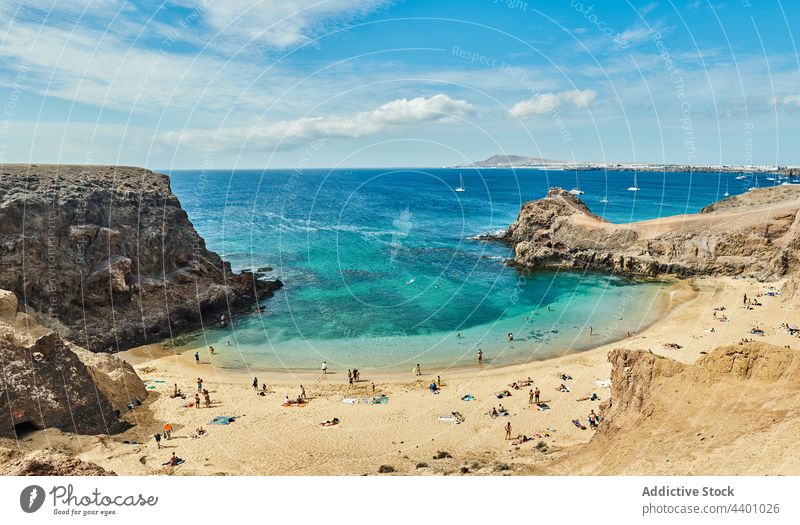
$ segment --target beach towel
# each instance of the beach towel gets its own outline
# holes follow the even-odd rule
[[[225,416],[216,416],[213,420],[209,422],[209,424],[222,425],[227,425],[235,421],[237,417]]]
[[[304,407],[308,404],[305,402],[298,403],[296,402],[291,402],[289,403],[282,403],[283,408],[284,407]]]
[[[611,382],[610,378],[605,380],[601,380],[595,381],[595,382],[598,387],[604,388],[608,388],[611,386]]]
[[[475,397],[470,394],[468,394],[460,398],[464,401],[474,401],[475,399]]]
[[[382,396],[373,397],[371,401],[371,404],[387,404],[389,401],[389,397],[384,395],[380,395]]]
[[[572,422],[574,425],[582,430],[586,430],[586,427],[582,425],[578,419],[573,419]]]
[[[185,463],[185,460],[179,458],[175,463],[173,466],[177,466],[182,464]],[[168,466],[170,463],[170,461],[169,461],[162,463],[162,466]]]
[[[536,405],[538,410],[541,411],[549,410],[551,408],[545,403],[539,403]]]
[[[449,422],[455,424],[459,424],[465,421],[465,417],[458,412],[453,412],[448,415],[442,415],[438,417],[439,421]]]
[[[154,389],[157,387],[152,385],[147,385],[146,388],[149,389]]]
[[[342,400],[342,403],[355,405],[354,404],[358,403],[358,400],[354,398],[346,398]]]

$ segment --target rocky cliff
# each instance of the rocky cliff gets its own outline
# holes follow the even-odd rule
[[[145,387],[131,366],[114,356],[106,354],[97,355],[69,343],[47,328],[39,325],[28,315],[16,312],[17,300],[11,292],[0,290],[0,339],[0,368],[3,380],[0,384],[0,437],[17,438],[29,431],[53,427],[80,434],[113,434],[127,427],[118,417],[132,403],[143,400],[148,396]]]
[[[14,291],[27,312],[35,312],[67,339],[93,351],[115,351],[155,341],[217,319],[220,314],[256,307],[258,300],[280,286],[278,281],[262,281],[247,271],[235,275],[216,253],[208,250],[170,188],[168,176],[143,169],[124,167],[41,165],[4,165],[0,171],[0,288]]]
[[[796,403],[800,388],[800,361],[795,350],[762,343],[745,343],[720,347],[692,364],[686,364],[642,350],[613,350],[609,356],[612,366],[612,387],[610,399],[601,406],[602,423],[591,442],[559,462],[555,471],[597,475],[640,474],[762,475],[779,471],[797,472],[800,467],[800,453],[795,444],[795,437],[800,428],[800,409]]]
[[[777,279],[799,268],[800,226],[797,215],[800,208],[800,186],[778,186],[756,190],[721,201],[704,209],[699,213],[624,224],[612,224],[591,213],[584,203],[570,193],[558,188],[551,189],[545,198],[524,204],[516,221],[508,228],[505,238],[515,249],[514,263],[520,267],[535,268],[592,269],[637,276],[658,276],[668,274],[686,277],[702,275],[748,275],[763,280]]]

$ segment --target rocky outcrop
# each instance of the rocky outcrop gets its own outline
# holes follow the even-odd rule
[[[96,386],[91,372],[55,333],[37,338],[34,344],[28,347],[15,344],[6,340],[0,340],[0,366],[3,370],[4,380],[0,387],[0,398],[5,409],[0,417],[0,436],[14,438],[21,431],[53,427],[80,434],[107,434],[119,432],[124,429],[109,400]]]
[[[591,441],[556,463],[555,472],[601,475],[763,475],[778,472],[800,474],[800,454],[795,443],[800,427],[800,412],[797,401],[800,390],[800,359],[796,350],[757,342],[721,346],[692,364],[686,364],[643,350],[613,350],[609,356],[612,366],[611,397],[600,407],[601,423]]]
[[[232,273],[229,264],[207,248],[170,188],[168,176],[139,168],[88,166],[4,165],[0,171],[0,288],[14,291],[25,303],[20,307],[29,312],[35,311],[50,319],[49,324],[67,339],[93,351],[114,351],[152,342],[215,320],[223,313],[228,314],[255,307],[259,300],[280,286],[280,282],[259,280],[251,272]]]
[[[24,453],[9,448],[0,448],[0,475],[7,476],[112,476],[116,474],[93,463],[70,457],[64,454],[40,450]]]
[[[17,438],[30,431],[52,427],[80,434],[110,434],[124,430],[128,425],[119,419],[119,414],[126,411],[128,404],[143,400],[148,396],[145,386],[131,366],[113,355],[92,353],[68,342],[24,313],[9,309],[0,309],[0,371],[3,379],[0,383],[0,437]],[[14,295],[0,289],[0,304],[16,304]]]
[[[527,268],[590,269],[636,276],[650,276],[673,275],[685,277],[704,275],[748,275],[763,280],[777,279],[799,268],[800,226],[797,215],[800,208],[800,186],[780,186],[750,191],[746,194],[729,198],[704,209],[701,213],[625,224],[612,224],[593,214],[580,199],[562,189],[552,188],[545,198],[525,204],[516,220],[509,228],[504,238],[515,249],[514,264]]]

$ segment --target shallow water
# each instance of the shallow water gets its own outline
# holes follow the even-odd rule
[[[658,315],[657,295],[665,283],[647,283],[594,273],[536,272],[526,278],[502,262],[511,252],[503,245],[473,240],[474,235],[505,229],[515,218],[522,203],[545,195],[549,186],[580,187],[592,211],[616,223],[693,212],[721,198],[724,192],[741,193],[756,181],[751,177],[738,181],[733,174],[699,173],[637,174],[638,192],[626,191],[634,182],[633,172],[577,172],[547,172],[531,170],[368,169],[363,170],[249,171],[172,171],[172,187],[209,248],[221,254],[235,269],[271,267],[266,277],[281,279],[286,286],[264,304],[267,311],[239,318],[232,329],[206,331],[187,348],[212,344],[222,352],[214,358],[219,366],[300,369],[318,367],[322,359],[335,368],[410,369],[415,363],[439,367],[472,363],[479,347],[493,364],[520,362],[575,351],[637,330]],[[455,192],[462,174],[467,191]],[[595,335],[588,338],[590,324]]]

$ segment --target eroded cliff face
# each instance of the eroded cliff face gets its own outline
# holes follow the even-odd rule
[[[701,213],[625,224],[612,224],[592,214],[578,198],[561,189],[553,188],[545,198],[525,204],[514,224],[509,227],[505,240],[513,245],[515,250],[514,263],[523,268],[593,269],[635,276],[675,275],[685,277],[705,275],[748,275],[763,280],[778,279],[799,268],[798,249],[800,245],[800,188],[793,186],[781,186],[751,191],[744,195],[729,198],[704,209]]]
[[[611,397],[601,407],[602,420],[599,429],[590,442],[558,462],[557,470],[566,469],[575,474],[616,475],[622,474],[717,475],[756,475],[778,472],[800,472],[800,450],[795,446],[796,435],[800,428],[800,408],[796,402],[800,393],[800,361],[795,350],[758,342],[722,346],[692,364],[686,364],[643,350],[618,349],[611,352],[612,376]]]
[[[17,312],[17,298],[10,292],[0,289],[0,371],[3,379],[0,383],[0,437],[16,439],[28,431],[49,428],[55,428],[80,434],[111,434],[124,430],[127,426],[118,416],[127,410],[127,404],[145,400],[148,390],[130,365],[110,354],[94,354],[68,342],[24,313]]]
[[[0,288],[11,290],[24,300],[24,309],[45,314],[48,323],[67,339],[93,351],[114,351],[152,342],[217,319],[220,314],[249,309],[281,285],[278,281],[261,281],[248,271],[233,275],[228,264],[207,248],[170,189],[168,176],[137,168],[90,166],[4,165],[0,173]]]

